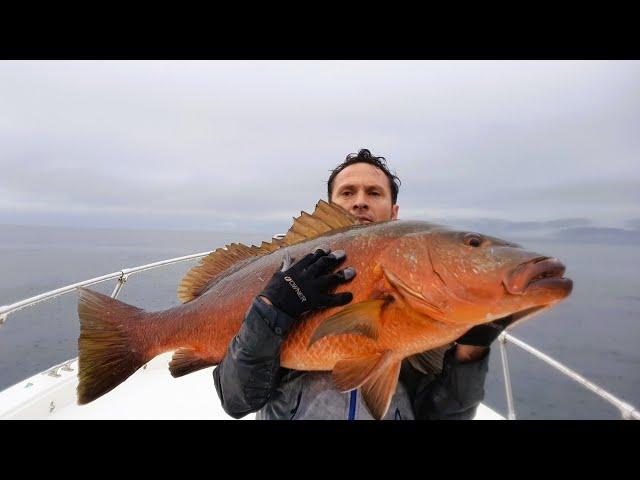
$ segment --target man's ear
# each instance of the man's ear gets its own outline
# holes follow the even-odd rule
[[[400,205],[396,204],[392,206],[392,211],[391,220],[396,220],[398,216],[399,206]]]

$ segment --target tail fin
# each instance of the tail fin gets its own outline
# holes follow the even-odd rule
[[[87,404],[113,389],[140,368],[146,361],[142,353],[136,351],[124,327],[132,321],[136,321],[144,315],[144,310],[129,305],[102,294],[83,288],[79,288],[80,296],[78,304],[78,314],[80,321],[80,335],[78,340],[79,360],[79,384],[77,388],[78,404]]]

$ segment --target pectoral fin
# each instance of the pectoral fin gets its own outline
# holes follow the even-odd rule
[[[339,312],[323,321],[315,330],[309,342],[309,348],[317,341],[326,336],[353,333],[363,335],[372,339],[377,339],[379,334],[379,328],[381,313],[388,300],[386,299],[376,299],[362,302],[348,306]]]

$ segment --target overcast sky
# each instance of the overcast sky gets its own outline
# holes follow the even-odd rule
[[[541,222],[562,221],[612,227],[637,228],[640,223],[640,62],[582,61],[0,61],[0,223],[209,230],[283,231],[300,210],[312,211],[317,199],[325,198],[328,173],[350,153],[364,147],[384,157],[403,182],[399,195],[400,219],[486,219]]]

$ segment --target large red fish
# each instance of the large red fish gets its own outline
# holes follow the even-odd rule
[[[354,300],[348,305],[310,313],[292,328],[282,346],[280,366],[298,370],[331,370],[336,387],[343,392],[359,388],[374,418],[384,417],[396,388],[402,360],[415,354],[448,345],[474,326],[513,314],[517,322],[551,306],[570,295],[573,281],[563,277],[565,268],[557,259],[524,250],[518,245],[496,238],[419,221],[394,221],[360,225],[357,219],[338,206],[320,201],[312,215],[303,212],[283,239],[250,247],[234,243],[207,256],[185,276],[177,291],[182,305],[159,312],[148,312],[87,289],[81,289],[78,310],[80,320],[78,404],[88,403],[114,388],[155,356],[167,351],[175,351],[169,368],[174,378],[221,362],[231,338],[239,331],[244,315],[252,300],[266,285],[273,274],[287,258],[299,259],[321,246],[347,252],[347,265],[355,267],[357,275],[349,284],[340,286],[336,291],[352,291]]]

